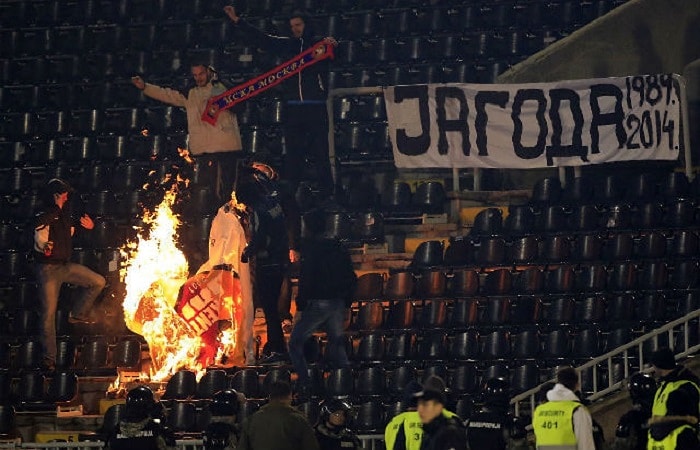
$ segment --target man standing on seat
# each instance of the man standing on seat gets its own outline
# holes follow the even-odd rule
[[[305,165],[305,156],[312,156],[315,161],[318,186],[321,197],[329,198],[333,194],[334,188],[328,150],[328,119],[326,105],[328,90],[327,80],[328,62],[324,61],[312,65],[286,80],[283,84],[286,98],[285,123],[285,138],[287,151],[283,176],[289,181],[292,194],[296,192]],[[239,17],[233,6],[225,6],[224,11],[242,34],[271,53],[287,60],[301,53],[320,40],[314,37],[310,25],[300,13],[294,13],[289,20],[292,37],[283,37],[268,35]],[[325,37],[327,43],[338,45],[333,37]]]
[[[132,85],[143,91],[146,96],[174,106],[182,107],[186,109],[189,136],[188,141],[188,148],[191,154],[199,164],[200,168],[210,166],[215,183],[214,192],[220,200],[224,201],[228,200],[229,190],[235,178],[236,164],[237,159],[243,154],[240,133],[236,115],[229,110],[221,113],[215,125],[202,121],[201,117],[209,99],[213,96],[223,93],[226,89],[221,82],[216,79],[216,72],[212,67],[200,62],[192,62],[191,67],[191,72],[195,85],[184,95],[176,90],[162,87],[146,82],[139,76],[132,77]]]
[[[107,283],[103,276],[80,264],[70,262],[72,250],[72,238],[78,226],[87,230],[94,229],[94,224],[89,215],[83,214],[77,221],[73,221],[68,202],[69,196],[73,191],[67,182],[54,178],[48,182],[44,190],[46,208],[34,218],[34,244],[35,274],[39,289],[39,296],[42,308],[42,344],[44,348],[44,369],[53,370],[55,366],[57,347],[55,318],[61,286],[66,282],[82,287],[83,291],[78,305],[74,306],[69,319],[69,323],[87,324],[92,323],[90,315],[93,304]]]

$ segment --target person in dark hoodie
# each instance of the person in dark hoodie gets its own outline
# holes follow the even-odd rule
[[[328,90],[327,81],[328,59],[312,65],[286,80],[283,85],[286,98],[285,126],[285,139],[288,153],[285,162],[285,176],[290,182],[291,192],[295,192],[301,178],[307,154],[315,159],[317,179],[321,196],[328,197],[332,195],[334,188],[328,151],[328,119],[326,105]],[[302,13],[295,13],[289,19],[291,37],[272,36],[254,27],[239,16],[233,6],[225,6],[224,11],[240,32],[247,38],[267,51],[286,60],[290,59],[316,44],[321,39],[314,36],[311,26]],[[337,42],[333,37],[324,37],[325,41],[335,46]]]
[[[676,364],[674,353],[669,348],[662,348],[653,353],[651,357],[651,363],[658,380],[658,384],[652,408],[652,419],[668,415],[668,399],[675,395],[684,400],[684,408],[675,412],[675,414],[694,417],[697,424],[700,415],[700,381],[696,375],[684,366]]]
[[[302,239],[300,250],[301,257],[298,293],[296,299],[297,310],[301,312],[301,317],[292,330],[289,342],[289,355],[298,377],[297,384],[299,393],[305,396],[311,391],[311,383],[308,373],[307,362],[304,353],[304,344],[316,330],[322,329],[327,332],[328,343],[324,353],[328,363],[335,368],[348,366],[349,362],[345,347],[344,331],[343,326],[347,310],[352,300],[357,279],[349,253],[336,239],[329,239],[324,236],[325,224],[324,211],[314,209],[303,216],[306,236]]]
[[[351,404],[346,400],[334,398],[322,402],[319,422],[314,428],[316,437],[318,441],[321,450],[332,450],[351,449],[358,450],[362,448],[361,443],[357,436],[349,427],[353,410]]]
[[[612,450],[643,450],[647,449],[648,422],[651,416],[651,412],[653,400],[656,390],[656,383],[654,379],[651,375],[644,373],[638,373],[629,378],[628,388],[633,407],[620,417],[615,433],[615,438],[612,445]]]
[[[456,417],[447,417],[442,413],[447,400],[444,381],[440,377],[431,376],[424,382],[422,390],[415,395],[418,400],[417,410],[423,425],[423,435],[420,450],[468,450],[466,431],[460,419]]]

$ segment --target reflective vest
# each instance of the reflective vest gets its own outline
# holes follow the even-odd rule
[[[405,446],[407,450],[420,450],[423,435],[422,424],[417,411],[409,411],[401,413],[394,417],[386,427],[384,436],[385,440],[385,449],[392,450],[394,447],[399,430],[403,427],[405,438]],[[455,417],[456,414],[443,408],[443,415],[448,418]]]
[[[675,429],[670,433],[663,439],[659,441],[655,440],[649,431],[647,445],[647,450],[675,450],[677,442],[678,437],[686,428],[694,432],[696,430],[691,426],[686,424],[679,427]]]
[[[536,439],[536,445],[537,449],[557,450],[577,450],[577,439],[574,432],[573,421],[573,416],[574,412],[577,408],[582,407],[581,403],[574,401],[550,401],[536,407],[533,420],[533,427]]]
[[[652,408],[652,416],[667,416],[667,408],[666,403],[670,393],[678,389],[683,385],[690,382],[700,393],[700,389],[696,384],[689,380],[679,380],[677,381],[663,382],[656,392],[654,398],[654,402]]]

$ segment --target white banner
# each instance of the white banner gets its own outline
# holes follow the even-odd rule
[[[400,168],[454,167],[511,168],[520,169],[559,166],[575,166],[627,160],[673,160],[679,157],[681,108],[680,75],[652,75],[511,85],[437,84],[388,87],[384,93],[395,164]]]

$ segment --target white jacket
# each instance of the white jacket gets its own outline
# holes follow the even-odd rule
[[[242,321],[238,328],[237,341],[234,357],[239,363],[245,352],[246,362],[251,364],[255,363],[253,345],[253,328],[254,315],[252,281],[249,264],[241,262],[241,256],[247,244],[245,233],[244,229],[235,210],[227,204],[218,209],[217,214],[212,221],[209,237],[209,258],[199,269],[197,273],[209,271],[215,266],[228,263],[239,276],[241,293]]]
[[[574,433],[577,438],[577,450],[595,450],[595,445],[592,430],[592,419],[588,410],[584,407],[578,407],[573,414],[573,423]],[[581,401],[574,392],[558,382],[551,390],[547,392],[547,397],[548,401]]]
[[[212,86],[210,82],[205,87],[193,87],[188,93],[187,97],[176,90],[147,83],[143,91],[146,96],[172,105],[186,108],[189,138],[189,150],[194,156],[206,153],[215,153],[229,151],[236,151],[242,149],[240,133],[236,115],[228,111],[224,111],[219,115],[216,125],[211,125],[201,119],[207,103],[212,96]]]

